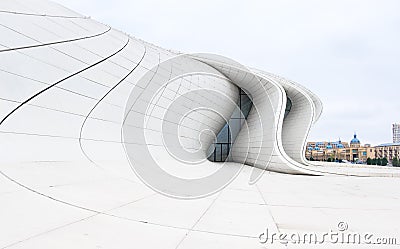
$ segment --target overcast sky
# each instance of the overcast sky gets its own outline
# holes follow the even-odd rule
[[[340,137],[344,141],[350,141],[355,130],[362,143],[378,144],[392,141],[391,124],[400,120],[400,1],[396,0],[336,0],[332,1],[310,0],[262,0],[258,1],[212,0],[115,0],[111,1],[97,0],[54,0],[80,13],[124,31],[134,36],[161,46],[185,52],[207,52],[221,54],[245,64],[278,74],[302,84],[318,95],[324,104],[324,111],[319,121],[312,129],[309,140],[335,141]]]

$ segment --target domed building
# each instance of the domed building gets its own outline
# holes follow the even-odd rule
[[[359,148],[361,145],[360,141],[357,137],[357,134],[355,133],[353,138],[350,143],[350,147],[355,148]]]
[[[307,145],[308,149],[305,153],[307,158],[313,158],[313,160],[322,161],[326,161],[330,158],[331,160],[340,162],[344,160],[351,162],[366,162],[367,158],[372,156],[367,153],[372,154],[373,150],[371,149],[369,144],[361,145],[361,141],[357,138],[357,134],[355,133],[350,143],[342,142],[340,137],[338,141],[332,142],[308,142]]]
[[[337,143],[337,148],[340,149],[344,149],[345,147],[340,139],[339,140]]]

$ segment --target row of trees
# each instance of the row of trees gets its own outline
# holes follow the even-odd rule
[[[375,159],[368,158],[367,161],[367,165],[374,165],[387,166],[388,162],[388,160],[385,156],[384,158],[373,158]],[[392,161],[392,165],[395,167],[400,167],[400,161],[396,156]]]
[[[389,162],[387,158],[385,157],[383,158],[373,158],[375,159],[368,158],[367,161],[367,165],[372,165],[387,166]],[[400,167],[400,159],[396,157],[392,159],[392,165],[395,167]],[[342,162],[342,159],[334,158],[329,158],[328,157],[327,162]],[[312,157],[310,157],[309,159],[310,161],[314,161],[316,160]]]
[[[396,156],[394,159],[393,157],[392,164],[395,168],[396,167],[400,167],[400,161]]]
[[[373,158],[375,159],[368,158],[367,161],[367,165],[372,165],[387,166],[388,162],[387,158],[385,156],[383,159],[379,158]]]

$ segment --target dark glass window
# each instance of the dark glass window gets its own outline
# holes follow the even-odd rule
[[[213,151],[208,160],[216,162],[222,162],[226,161],[229,157],[230,150],[235,139],[239,133],[242,126],[245,120],[248,116],[251,110],[253,104],[249,96],[241,89],[239,89],[239,93],[238,106],[240,110],[236,109],[232,114],[230,119],[221,130],[218,134],[215,142],[211,146],[209,151]]]
[[[285,114],[284,117],[285,117],[290,113],[292,106],[292,102],[287,96],[287,102],[285,110]]]

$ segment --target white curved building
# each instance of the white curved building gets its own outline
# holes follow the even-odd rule
[[[56,203],[50,205],[65,205],[76,208],[80,211],[133,220],[161,227],[174,238],[195,227],[177,219],[172,222],[163,216],[158,221],[144,221],[144,216],[127,218],[123,215],[104,211],[120,203],[118,197],[123,197],[124,184],[136,186],[134,196],[140,199],[152,194],[147,187],[164,195],[181,199],[195,199],[214,195],[239,178],[252,184],[260,180],[267,171],[300,175],[399,176],[399,170],[382,167],[363,167],[347,165],[309,163],[304,156],[306,140],[311,127],[320,117],[323,107],[318,97],[309,90],[294,82],[273,74],[247,67],[222,56],[207,54],[185,54],[164,49],[131,36],[51,2],[43,1],[0,1],[0,172],[7,182]],[[222,228],[210,234],[244,239],[254,238],[254,234],[229,232]],[[113,184],[97,185],[92,188],[76,187],[75,183],[84,184],[104,181],[118,181],[118,189],[113,189]],[[10,234],[3,246],[13,246],[20,243],[20,233]],[[248,179],[243,179],[241,170],[248,172]],[[55,188],[58,186],[74,186],[70,189]],[[196,205],[202,210],[203,203],[199,200]],[[186,219],[198,217],[188,213]],[[93,197],[106,192],[109,196]],[[197,228],[198,232],[203,234],[205,229]],[[163,204],[168,205],[168,201],[163,198]],[[33,236],[34,232],[21,237]],[[169,229],[178,230],[177,235]]]
[[[2,101],[1,120],[2,143],[7,152],[2,160],[13,162],[19,161],[84,160],[99,164],[103,161],[126,161],[121,127],[130,116],[126,111],[128,97],[133,102],[158,94],[158,98],[171,100],[163,103],[163,107],[170,104],[178,97],[196,89],[203,89],[204,104],[200,99],[193,99],[200,107],[216,96],[207,96],[207,90],[221,91],[228,99],[207,106],[221,114],[213,124],[204,112],[190,117],[198,122],[200,117],[205,125],[185,132],[186,139],[192,139],[195,150],[200,129],[208,129],[217,135],[231,115],[239,95],[237,87],[245,91],[254,104],[246,118],[248,128],[243,130],[229,141],[232,152],[229,160],[277,172],[297,174],[312,174],[319,175],[328,173],[347,174],[364,174],[347,169],[323,168],[309,165],[304,156],[306,138],[312,124],[316,122],[322,113],[322,103],[314,93],[295,83],[278,76],[255,69],[251,69],[221,56],[202,54],[183,54],[163,49],[130,36],[52,3],[37,1],[26,3],[18,1],[2,1],[1,12],[1,47]],[[192,155],[205,159],[207,150],[213,141],[212,135],[203,138],[203,154]],[[287,100],[291,101],[291,108],[285,117]],[[161,141],[154,141],[155,145],[162,146]],[[155,130],[160,134],[153,136],[158,138],[163,130]],[[161,84],[167,84],[165,93]],[[183,88],[181,80],[187,82]],[[147,94],[144,98],[142,92]]]

